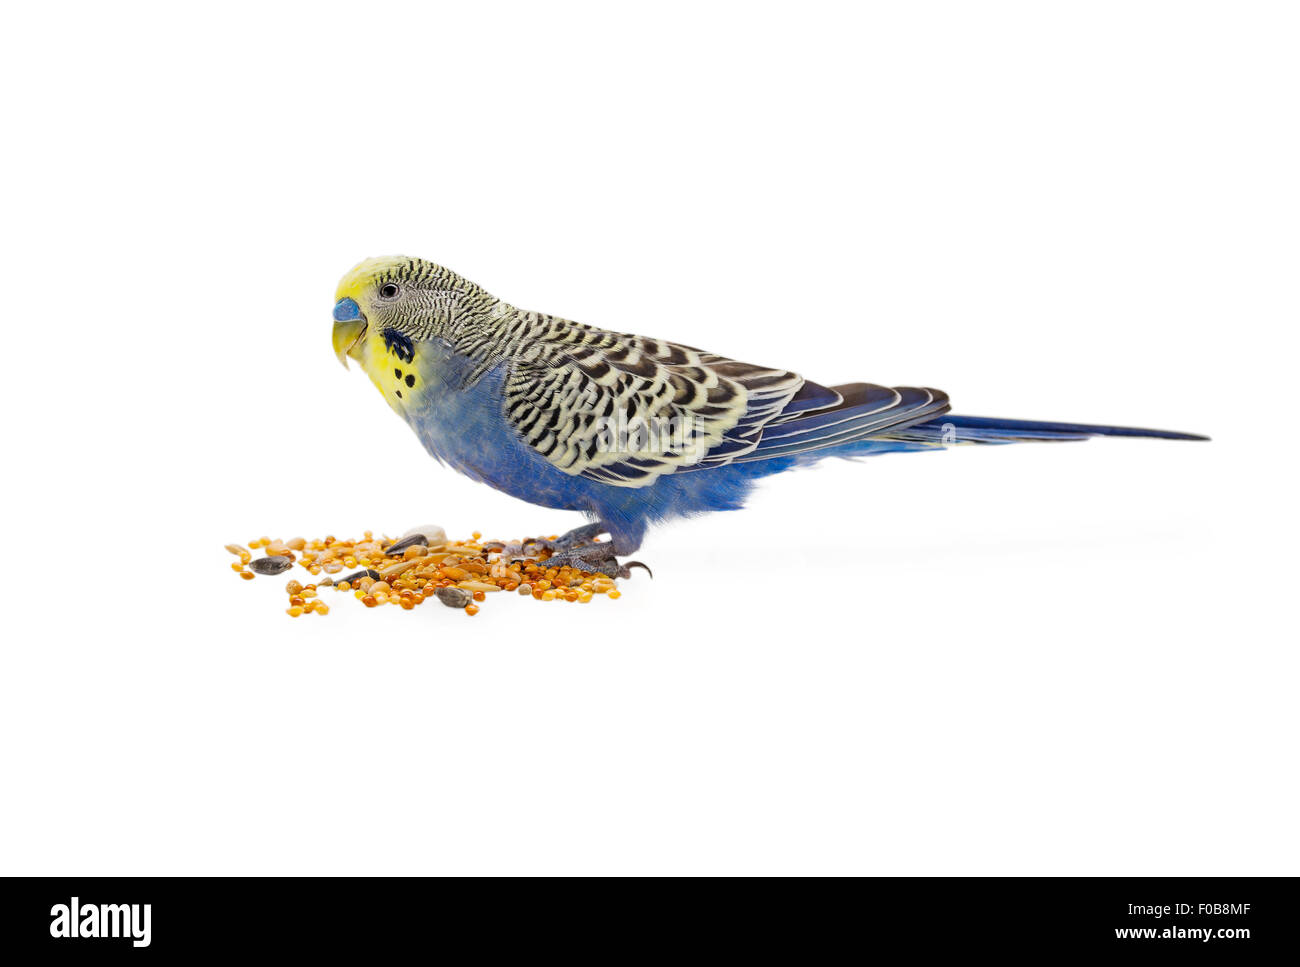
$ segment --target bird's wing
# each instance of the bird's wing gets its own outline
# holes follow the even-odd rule
[[[867,383],[831,388],[807,381],[796,373],[742,362],[663,340],[611,332],[551,319],[544,337],[533,339],[511,365],[504,387],[505,416],[526,442],[561,471],[618,486],[643,487],[662,475],[821,449],[927,419],[947,409],[947,399],[935,391],[886,388]]]
[[[788,371],[747,364],[663,340],[609,332],[570,324],[560,340],[534,342],[526,356],[513,361],[504,386],[506,418],[530,445],[561,471],[620,486],[637,487],[652,483],[658,476],[703,461],[715,454],[748,452],[757,444],[762,425],[777,415],[805,384],[801,377]]]

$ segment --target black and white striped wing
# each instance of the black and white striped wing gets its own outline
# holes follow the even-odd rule
[[[780,414],[805,384],[796,373],[743,363],[666,341],[571,326],[549,345],[542,343],[513,364],[505,384],[505,417],[531,446],[561,471],[618,486],[642,487],[675,470],[729,461],[756,449],[765,424]]]

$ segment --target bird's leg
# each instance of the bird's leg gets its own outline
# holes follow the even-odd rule
[[[600,520],[571,530],[555,539],[530,539],[523,542],[523,553],[533,556],[543,550],[550,550],[553,554],[543,562],[546,567],[568,566],[587,571],[606,574],[612,577],[625,578],[630,577],[630,567],[640,567],[653,576],[646,564],[636,561],[620,562],[616,555],[620,547],[628,551],[634,550],[640,540],[630,541],[624,536],[611,532],[609,526]],[[610,531],[612,540],[598,543],[596,537]]]
[[[534,553],[542,549],[548,549],[557,553],[593,543],[596,537],[607,530],[605,525],[598,521],[572,529],[554,540],[539,538],[526,539],[523,544],[526,551]]]
[[[644,569],[653,578],[652,572],[646,565],[638,561],[621,562],[616,559],[614,541],[591,543],[558,551],[541,563],[544,567],[556,567],[567,566],[586,571],[605,574],[611,577],[622,578],[630,578],[630,568],[637,567]]]

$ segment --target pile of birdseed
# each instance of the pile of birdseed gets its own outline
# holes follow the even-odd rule
[[[489,594],[512,592],[537,600],[588,603],[598,594],[616,600],[620,594],[612,577],[567,566],[547,567],[549,550],[522,542],[483,541],[478,531],[467,541],[450,541],[441,527],[429,526],[412,529],[397,540],[365,531],[362,540],[343,540],[332,536],[309,540],[298,536],[287,541],[260,536],[246,545],[228,544],[225,549],[238,558],[231,566],[242,580],[285,574],[297,564],[313,579],[309,584],[291,578],[284,587],[289,599],[286,613],[293,618],[310,613],[325,615],[331,610],[322,594],[330,591],[352,597],[369,609],[388,604],[411,610],[431,599],[474,616]],[[260,548],[264,556],[252,556]]]

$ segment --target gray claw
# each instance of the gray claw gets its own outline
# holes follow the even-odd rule
[[[528,538],[523,543],[525,552],[535,554],[543,550],[549,550],[558,553],[587,547],[596,542],[595,538],[600,534],[605,532],[604,526],[598,522],[592,522],[569,531],[555,539],[539,538]]]
[[[582,570],[622,579],[630,578],[630,568],[636,567],[645,570],[652,579],[654,574],[647,565],[638,561],[619,562],[616,557],[612,541],[589,543],[554,551],[551,556],[538,563],[546,567],[570,566]]]

